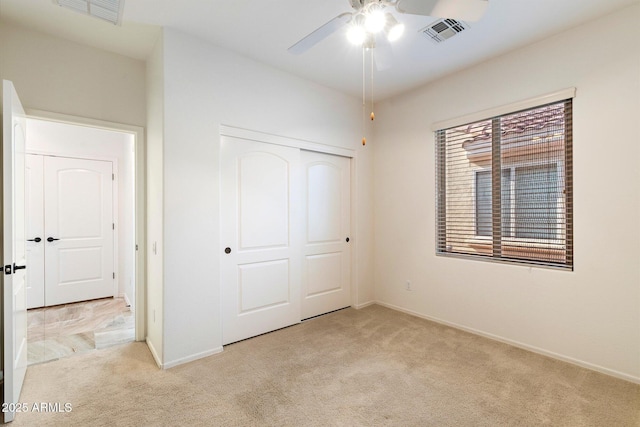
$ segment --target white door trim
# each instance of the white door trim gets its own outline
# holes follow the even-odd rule
[[[138,249],[135,258],[136,296],[135,307],[136,341],[144,341],[146,337],[146,248],[146,219],[146,209],[145,154],[146,148],[144,127],[106,121],[33,109],[27,109],[26,114],[28,118],[40,119],[49,121],[116,131],[132,134],[134,138],[135,174],[135,186],[134,190],[135,204],[135,243]]]
[[[354,150],[325,144],[287,137],[250,130],[240,128],[226,125],[220,125],[220,135],[232,137],[264,143],[267,143],[323,153],[337,155],[350,158],[356,158],[356,153]]]

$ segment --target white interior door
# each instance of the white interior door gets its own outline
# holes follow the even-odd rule
[[[14,404],[18,402],[27,366],[27,320],[25,268],[26,263],[25,196],[25,151],[26,121],[24,111],[12,82],[4,80],[3,85],[3,139],[2,143],[3,213],[3,340],[3,404]],[[14,412],[3,410],[4,421],[8,422],[14,419]]]
[[[26,186],[25,192],[26,206],[26,233],[27,237],[26,254],[28,269],[26,277],[27,281],[27,309],[45,306],[45,284],[44,267],[45,263],[44,254],[45,246],[44,223],[44,199],[43,156],[27,154],[25,170]]]
[[[302,273],[302,319],[308,318],[346,307],[351,306],[350,266],[351,262],[350,245],[350,159],[344,157],[308,151],[301,151],[303,200],[304,208],[303,220],[304,234]]]
[[[114,296],[115,292],[112,180],[112,162],[46,156],[44,160],[45,254],[45,305],[49,306],[71,302]]]
[[[227,344],[297,323],[301,320],[300,301],[300,266],[299,157],[300,153],[297,149],[223,136],[221,144],[221,236],[222,250],[221,273],[223,324],[223,343]]]

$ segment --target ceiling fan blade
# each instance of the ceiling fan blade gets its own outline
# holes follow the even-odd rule
[[[396,8],[400,13],[429,16],[440,18],[452,18],[458,20],[470,22],[478,21],[483,15],[488,5],[488,0],[399,0],[396,4]]]
[[[431,12],[437,4],[439,0],[398,0],[395,5],[397,11],[401,13],[418,15],[431,16]]]
[[[323,25],[290,47],[288,51],[293,54],[298,55],[305,52],[330,35],[342,27],[351,20],[352,13],[346,12],[334,18]]]

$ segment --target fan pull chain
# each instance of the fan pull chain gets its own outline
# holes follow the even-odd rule
[[[366,114],[366,101],[365,94],[366,80],[366,76],[365,69],[366,71],[365,62],[366,57],[365,54],[365,48],[363,45],[362,52],[362,135],[363,133],[362,142],[363,147],[366,145],[365,128],[366,118],[365,120]]]
[[[375,121],[374,106],[374,50],[370,48],[371,54],[371,89],[370,93],[371,105],[371,112],[370,117],[371,121]]]

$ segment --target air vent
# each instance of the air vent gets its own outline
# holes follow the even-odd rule
[[[461,21],[457,21],[453,19],[441,19],[421,30],[420,33],[434,42],[439,43],[444,41],[452,37],[469,28],[469,25]]]
[[[117,25],[121,25],[122,14],[124,6],[124,0],[53,0],[53,3],[80,13],[98,18]]]

